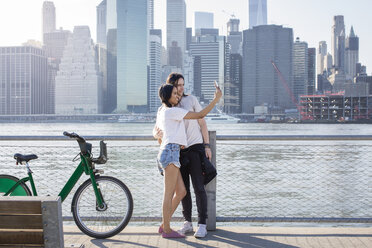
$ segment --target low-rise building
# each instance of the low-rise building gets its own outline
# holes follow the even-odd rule
[[[365,120],[372,119],[372,96],[351,96],[345,95],[345,92],[341,92],[337,93],[329,93],[318,95],[303,95],[300,97],[301,113],[301,120],[312,120],[316,121],[320,120],[335,121],[340,121]]]

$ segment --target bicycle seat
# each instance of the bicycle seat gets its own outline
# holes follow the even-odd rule
[[[26,155],[24,155],[17,153],[15,154],[14,155],[14,159],[18,160],[17,161],[17,163],[28,162],[31,160],[39,158],[38,157],[38,156],[34,154]]]

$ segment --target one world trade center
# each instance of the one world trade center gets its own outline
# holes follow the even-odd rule
[[[267,0],[249,0],[249,27],[250,29],[255,26],[263,25],[267,25]]]

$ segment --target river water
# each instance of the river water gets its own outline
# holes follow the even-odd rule
[[[239,123],[235,124],[208,124],[209,130],[213,130],[217,131],[217,135],[346,135],[372,135],[372,125],[366,124],[287,124],[257,123]],[[73,131],[82,135],[150,135],[154,124],[152,123],[0,123],[0,135],[62,135],[62,131]]]

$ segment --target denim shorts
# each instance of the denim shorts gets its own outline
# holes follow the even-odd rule
[[[157,159],[158,169],[162,175],[164,170],[169,164],[173,164],[180,169],[181,165],[179,161],[180,155],[180,145],[178,144],[170,143],[160,150],[158,154]]]

